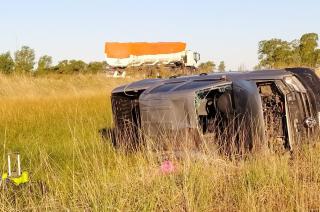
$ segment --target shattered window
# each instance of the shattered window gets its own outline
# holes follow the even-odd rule
[[[174,83],[169,83],[161,85],[157,87],[150,91],[150,93],[154,93],[165,92],[169,91],[180,84],[184,82],[172,82]]]

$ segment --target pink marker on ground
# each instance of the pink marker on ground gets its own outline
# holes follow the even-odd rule
[[[175,171],[175,168],[172,162],[168,160],[165,160],[161,165],[160,169],[163,174],[169,174]]]

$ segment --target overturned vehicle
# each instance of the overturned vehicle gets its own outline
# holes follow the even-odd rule
[[[142,144],[149,138],[153,138],[161,143],[160,135],[168,135],[174,133],[191,132],[195,139],[210,134],[220,137],[219,146],[243,148],[249,152],[258,144],[269,144],[274,142],[286,150],[294,150],[298,144],[306,142],[312,138],[317,137],[320,130],[320,81],[312,69],[300,68],[291,68],[280,70],[270,70],[247,72],[235,72],[203,74],[191,76],[173,77],[166,79],[147,79],[131,83],[114,89],[111,96],[113,117],[114,121],[113,140],[115,145],[123,144],[127,146],[136,147]]]

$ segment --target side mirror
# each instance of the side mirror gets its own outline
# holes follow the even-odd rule
[[[200,61],[200,54],[196,52],[194,54],[194,58],[196,62]]]

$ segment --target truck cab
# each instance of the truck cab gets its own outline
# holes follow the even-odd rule
[[[186,52],[186,57],[185,66],[188,67],[193,67],[197,68],[199,65],[200,58],[200,54],[197,52],[195,52],[188,50]]]

